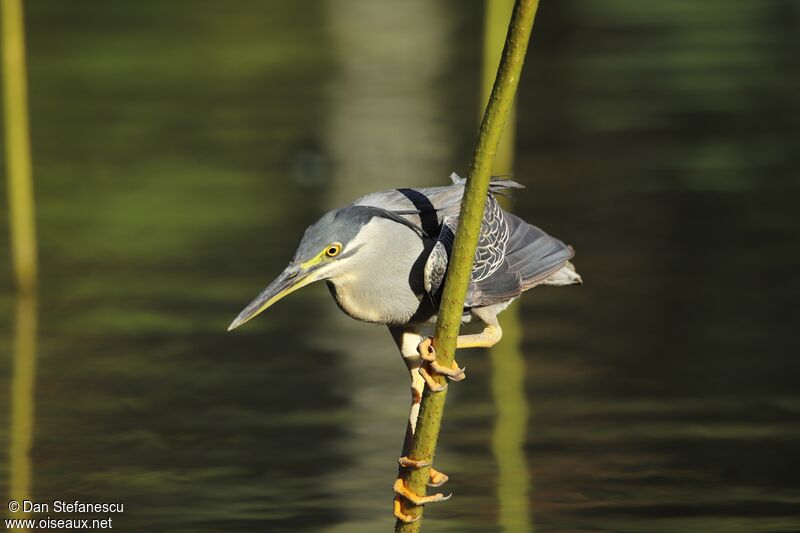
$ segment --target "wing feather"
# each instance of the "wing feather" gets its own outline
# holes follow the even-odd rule
[[[485,306],[509,300],[524,291],[544,281],[567,264],[574,254],[572,249],[559,240],[519,218],[502,210],[494,196],[508,189],[523,187],[511,179],[493,178],[487,198],[478,246],[476,250],[465,307]],[[434,298],[441,290],[453,245],[465,181],[454,174],[452,185],[441,187],[387,190],[370,194],[355,200],[354,205],[372,206],[390,211],[423,229],[427,236],[437,236],[423,269],[424,289]]]

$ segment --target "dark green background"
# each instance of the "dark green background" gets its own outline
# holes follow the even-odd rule
[[[288,262],[305,227],[325,211],[372,190],[446,183],[452,169],[465,175],[478,117],[483,6],[481,2],[76,1],[30,0],[26,3],[33,150],[41,266],[32,489],[37,500],[123,501],[126,513],[115,518],[115,531],[389,531],[391,491],[408,403],[407,374],[386,331],[342,317],[322,285],[302,290],[232,335],[224,331],[231,319]],[[800,531],[798,354],[800,89],[797,3],[791,1],[543,0],[519,92],[516,176],[529,188],[516,195],[515,208],[523,217],[575,246],[584,287],[535,290],[521,300],[531,414],[525,450],[532,483],[530,507],[537,531],[711,532]],[[462,354],[470,379],[452,388],[437,462],[451,477],[452,501],[428,509],[427,532],[498,532],[497,467],[489,445],[494,417],[485,353]],[[0,218],[0,449],[7,448],[13,316],[6,217]],[[0,494],[6,494],[7,462],[0,455]]]

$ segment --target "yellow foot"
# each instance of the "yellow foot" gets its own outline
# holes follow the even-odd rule
[[[445,484],[449,480],[449,476],[442,472],[435,469],[431,466],[430,472],[428,486],[435,488],[439,487]]]
[[[407,488],[404,483],[402,477],[398,477],[394,484],[393,489],[396,495],[404,498],[414,505],[418,506],[427,504],[428,503],[435,503],[445,501],[451,498],[452,494],[446,496],[441,493],[434,494],[429,496],[419,496]]]
[[[420,519],[422,515],[414,517],[410,515],[403,513],[402,508],[402,504],[400,495],[396,495],[394,499],[393,506],[393,513],[396,518],[405,523],[411,523],[415,522]]]
[[[427,484],[430,487],[439,487],[446,483],[449,479],[449,476],[431,467],[429,473],[429,480]],[[401,467],[416,469],[432,465],[427,461],[419,461],[410,459],[406,457],[401,457],[397,460]]]
[[[423,361],[419,371],[431,391],[436,392],[441,392],[447,388],[447,384],[441,385],[432,377],[437,374],[446,376],[449,380],[457,382],[462,381],[466,377],[465,372],[465,368],[460,368],[454,359],[451,368],[442,367],[436,360],[435,350],[433,347],[431,338],[427,337],[418,345],[418,351]]]

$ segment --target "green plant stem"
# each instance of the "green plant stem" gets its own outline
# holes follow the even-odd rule
[[[514,0],[486,0],[484,30],[483,64],[482,73],[480,113],[484,112],[490,97],[499,64],[501,60],[504,40],[508,22],[514,6]],[[516,117],[513,104],[501,135],[493,167],[493,175],[511,175],[513,168]],[[478,121],[483,117],[479,116]]]
[[[30,293],[35,290],[37,277],[37,253],[29,133],[23,12],[21,0],[2,0],[2,55],[6,156],[12,257],[17,288],[21,293]]]
[[[433,342],[439,364],[449,368],[454,360],[456,341],[461,323],[461,318],[480,230],[489,184],[498,144],[516,92],[539,0],[517,0],[512,15],[498,72],[481,125],[476,146],[472,158],[460,213],[459,224],[449,264]],[[426,388],[422,400],[410,458],[433,462],[447,392],[432,393]],[[425,494],[430,467],[408,470],[404,478],[405,485],[416,494]],[[414,533],[419,531],[421,520],[407,524],[398,520],[395,530],[401,533]],[[422,508],[405,503],[404,512],[414,517],[422,515]]]

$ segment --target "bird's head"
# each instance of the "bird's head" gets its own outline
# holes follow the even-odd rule
[[[401,216],[410,212],[398,213],[375,207],[352,205],[344,208],[328,212],[306,230],[292,260],[282,273],[247,306],[228,327],[229,331],[243,324],[262,312],[287,295],[315,281],[332,279],[350,273],[358,263],[357,258],[370,243],[362,233],[367,224],[376,217],[388,219],[422,234],[421,229]]]

